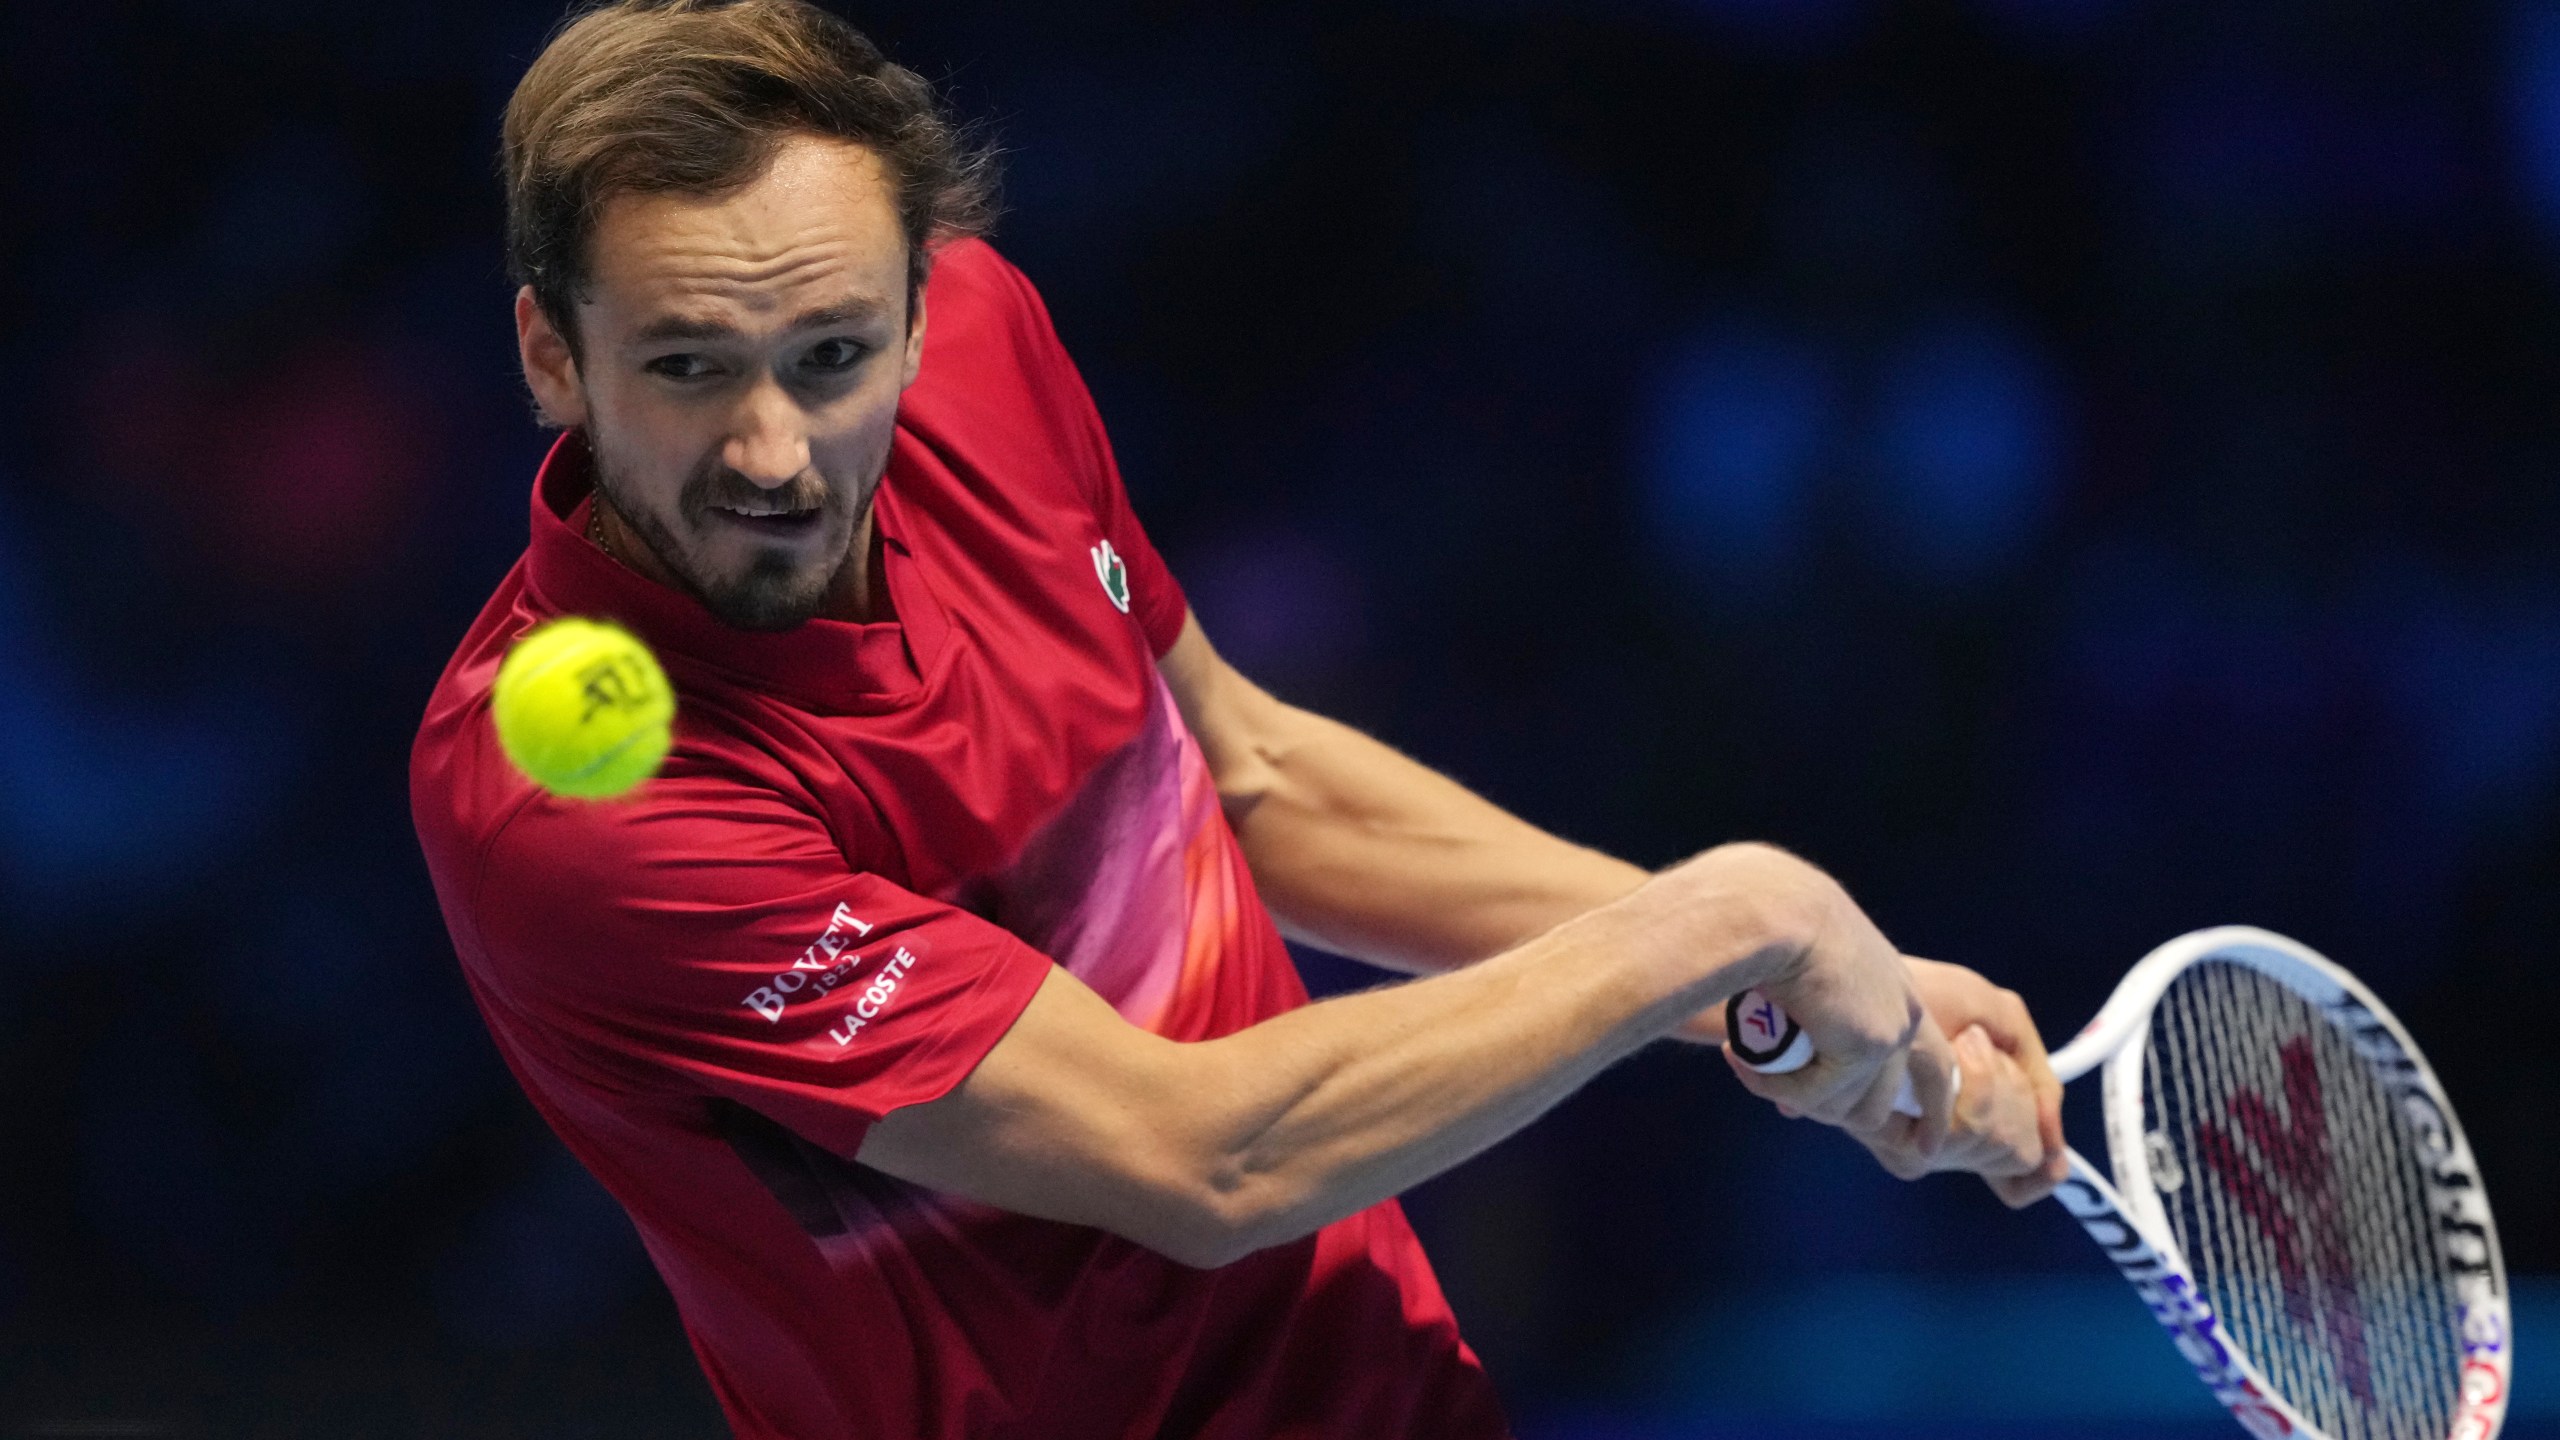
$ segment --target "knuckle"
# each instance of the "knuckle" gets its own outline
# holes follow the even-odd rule
[[[1879,1044],[1879,1053],[1897,1053],[1911,1049],[1920,1035],[1927,1019],[1926,1011],[1914,1000],[1906,1014],[1901,1028]]]

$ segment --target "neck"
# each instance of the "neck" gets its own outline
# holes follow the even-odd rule
[[[830,618],[856,623],[869,623],[893,618],[887,595],[874,507],[867,502],[858,516],[851,542],[848,563],[841,567],[819,612]]]

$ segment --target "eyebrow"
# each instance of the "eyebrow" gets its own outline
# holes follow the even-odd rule
[[[888,308],[884,302],[868,297],[854,297],[799,312],[785,328],[790,331],[868,325],[887,319]],[[720,320],[680,315],[665,315],[649,322],[633,335],[634,342],[643,344],[676,340],[710,341],[735,339],[742,333],[737,327]]]

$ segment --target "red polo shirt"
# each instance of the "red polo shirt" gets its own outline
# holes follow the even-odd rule
[[[895,1180],[854,1160],[867,1128],[888,1111],[945,1094],[1000,1039],[1053,963],[1067,966],[1135,1023],[1178,1040],[1211,1039],[1304,1003],[1305,994],[1222,815],[1208,772],[1155,667],[1186,614],[1182,594],[1131,514],[1097,417],[1030,284],[983,244],[946,252],[930,281],[932,328],[875,504],[893,622],[812,621],[783,634],[739,633],[586,543],[590,459],[575,435],[557,446],[534,484],[531,545],[471,628],[435,690],[412,757],[412,810],[465,975],[500,1048],[537,1108],[632,1215],[737,1433],[753,1437],[1499,1437],[1507,1427],[1398,1206],[1390,1202],[1217,1271],[1193,1270],[1102,1231],[1015,1215]],[[559,800],[534,788],[503,760],[486,712],[493,674],[511,642],[540,620],[568,613],[616,617],[657,649],[680,696],[675,747],[661,774],[621,802]]]

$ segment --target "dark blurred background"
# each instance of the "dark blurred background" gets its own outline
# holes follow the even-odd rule
[[[2472,1127],[2518,1272],[2560,1272],[2560,1061],[2542,1041],[2560,977],[2560,0],[1424,0],[1367,5],[877,3],[839,7],[994,128],[1011,155],[1001,245],[1041,286],[1111,425],[1136,503],[1225,652],[1280,693],[1364,726],[1542,823],[1649,864],[1740,835],[1779,839],[1839,872],[1903,946],[1989,971],[2067,1035],[2151,944],[2203,923],[2248,921],[2295,933],[2369,978],[2430,1048]],[[721,1427],[631,1229],[519,1099],[460,984],[406,815],[405,753],[426,693],[469,618],[520,548],[538,433],[515,373],[492,160],[498,110],[559,11],[509,0],[105,0],[0,7],[0,327],[17,362],[0,394],[0,1424],[28,1434],[715,1436]],[[1845,1142],[1770,1117],[1703,1054],[1665,1048],[1618,1068],[1532,1130],[1410,1199],[1461,1317],[1528,1437],[2231,1434],[2057,1209],[2009,1215],[1969,1181],[1895,1185]],[[2527,1283],[2520,1436],[2560,1434],[2537,1340],[2560,1340],[2560,1290]],[[1308,956],[1320,986],[1369,983],[1355,965]]]

